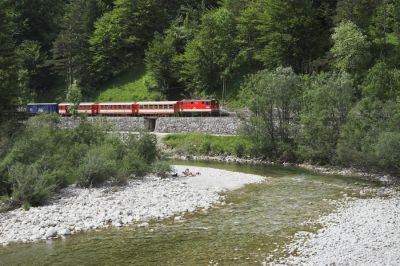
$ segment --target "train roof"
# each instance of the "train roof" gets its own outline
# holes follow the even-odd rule
[[[147,102],[137,102],[137,104],[155,104],[153,105],[159,104],[157,105],[164,104],[175,104],[178,102],[176,101],[149,101]]]
[[[102,102],[98,104],[101,105],[110,105],[114,104],[119,105],[134,104],[136,103],[134,102]]]
[[[29,103],[26,105],[57,105],[57,103]]]
[[[82,102],[78,105],[89,105],[96,104],[94,102]],[[73,103],[61,103],[58,105],[70,105]]]
[[[218,101],[215,99],[185,99],[180,101],[184,102],[188,102],[201,101]]]

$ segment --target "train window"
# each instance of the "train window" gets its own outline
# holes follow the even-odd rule
[[[154,105],[154,109],[159,109],[159,106],[158,105]]]
[[[168,109],[168,105],[164,105],[164,109]]]
[[[173,107],[173,105],[169,105],[169,108],[172,109]]]
[[[203,101],[200,103],[205,104],[205,102]]]
[[[206,105],[210,105],[211,104],[208,100],[206,103]]]

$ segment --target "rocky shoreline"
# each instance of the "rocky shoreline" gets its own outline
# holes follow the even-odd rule
[[[224,198],[220,193],[229,190],[237,189],[247,184],[261,182],[266,178],[259,176],[209,168],[195,167],[175,166],[176,172],[181,173],[187,167],[193,172],[199,172],[200,175],[192,177],[180,177],[163,179],[153,176],[149,176],[142,180],[131,180],[125,187],[108,187],[89,189],[84,189],[71,186],[61,191],[55,196],[49,205],[32,208],[26,212],[22,208],[12,211],[0,214],[0,246],[18,242],[24,243],[56,238],[84,231],[110,227],[110,226],[121,227],[135,224],[139,227],[148,226],[148,221],[152,219],[162,219],[175,216],[174,220],[180,220],[182,215],[187,212],[192,212],[198,209],[207,209],[216,204],[224,204]]]
[[[303,232],[298,232],[295,236],[293,242],[286,247],[286,251],[290,256],[274,262],[273,265],[400,265],[400,192],[393,189],[387,189],[384,194],[374,198],[364,199],[348,199],[338,202],[339,206],[335,212],[329,215],[325,216],[313,223],[321,225],[324,227],[315,233]]]
[[[229,155],[212,156],[204,155],[173,155],[172,159],[182,160],[189,161],[193,160],[198,161],[214,161],[228,163],[250,164],[253,165],[278,165],[286,167],[298,167],[318,174],[329,175],[345,176],[352,177],[356,177],[364,180],[373,181],[377,181],[385,185],[391,185],[400,183],[400,178],[393,176],[385,174],[374,173],[370,173],[354,168],[325,167],[308,164],[304,163],[300,164],[290,163],[284,163],[262,160],[264,159],[250,158],[239,158],[235,156]]]

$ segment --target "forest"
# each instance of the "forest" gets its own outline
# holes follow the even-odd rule
[[[222,99],[230,108],[249,109],[252,115],[246,119],[244,133],[253,141],[253,155],[276,161],[289,162],[307,161],[315,164],[348,166],[392,173],[400,173],[400,2],[395,0],[306,0],[302,1],[266,0],[24,0],[18,1],[0,0],[0,85],[1,159],[9,152],[14,142],[16,109],[28,102],[41,100],[45,94],[53,101],[67,100],[68,92],[79,90],[83,100],[96,100],[104,85],[132,70],[138,73],[144,69],[150,81],[143,84],[153,98],[175,100],[206,97]]]

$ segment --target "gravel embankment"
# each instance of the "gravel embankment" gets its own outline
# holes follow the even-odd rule
[[[389,197],[383,197],[368,199],[358,199],[353,201],[349,201],[339,208],[336,212],[322,218],[317,222],[324,226],[315,234],[303,232],[298,233],[294,242],[287,247],[290,253],[297,253],[299,256],[292,256],[276,264],[296,265],[400,265],[400,194],[393,191]]]
[[[181,173],[187,167],[193,172],[200,172],[201,175],[194,177],[183,177],[164,179],[153,177],[148,177],[143,180],[132,180],[127,185],[115,191],[110,187],[90,189],[85,189],[73,187],[69,187],[61,191],[56,197],[52,204],[40,207],[32,208],[28,211],[20,209],[5,213],[0,213],[0,245],[6,245],[13,242],[29,242],[53,238],[76,233],[76,232],[113,226],[120,227],[135,223],[139,226],[147,226],[147,221],[154,218],[166,218],[186,212],[191,212],[199,208],[210,208],[214,204],[223,203],[224,199],[219,193],[228,190],[237,189],[249,183],[263,182],[264,177],[209,168],[175,166],[176,172]],[[176,220],[181,219],[177,215]]]

